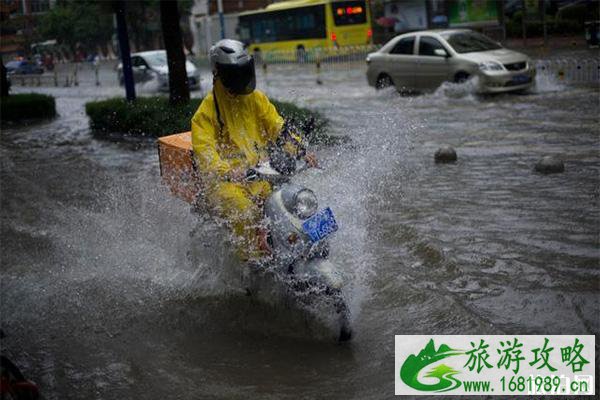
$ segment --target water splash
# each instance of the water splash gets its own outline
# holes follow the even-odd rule
[[[474,99],[474,97],[477,93],[479,88],[479,78],[475,76],[462,83],[446,82],[442,83],[439,88],[436,89],[432,96],[436,98],[442,97],[452,99]]]
[[[535,85],[532,89],[532,93],[542,93],[557,92],[565,89],[566,85],[562,82],[553,74],[549,72],[537,73]]]
[[[153,72],[151,73],[147,73],[151,75],[149,79],[143,82],[137,83],[135,85],[136,92],[142,94],[146,94],[157,93],[161,91],[162,85],[158,73]]]

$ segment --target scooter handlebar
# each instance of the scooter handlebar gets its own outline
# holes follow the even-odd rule
[[[289,175],[285,175],[281,173],[276,170],[271,166],[270,162],[264,162],[259,164],[255,167],[247,170],[245,180],[249,182],[254,181],[260,179],[269,181],[274,183],[289,179]],[[307,162],[303,160],[297,160],[296,163],[295,173],[303,171],[309,168],[309,166]]]

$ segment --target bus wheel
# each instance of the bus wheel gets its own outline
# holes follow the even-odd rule
[[[376,89],[381,89],[389,87],[394,85],[394,84],[390,76],[386,74],[382,74],[377,78],[376,85]]]
[[[296,58],[298,63],[305,63],[306,61],[306,51],[303,45],[299,45],[296,50]]]

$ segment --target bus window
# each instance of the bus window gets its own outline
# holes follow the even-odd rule
[[[246,15],[240,17],[240,38],[244,41],[255,43],[261,43],[291,40],[312,39],[326,38],[324,5],[317,5],[308,7]]]
[[[345,25],[362,24],[366,23],[366,6],[365,1],[344,1],[342,2],[335,2],[331,4],[332,8],[335,25],[338,26]]]
[[[252,38],[249,25],[246,23],[242,23],[241,19],[240,22],[238,26],[238,32],[240,39],[243,43],[250,43],[252,39]]]

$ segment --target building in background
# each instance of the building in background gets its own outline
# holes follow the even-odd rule
[[[403,1],[391,1],[384,3],[384,18],[389,20],[388,26],[392,27],[395,33],[405,32],[424,29],[427,29],[428,23],[426,2],[422,0],[407,0]]]
[[[379,42],[384,42],[398,34],[417,30],[441,28],[476,28],[494,36],[503,36],[502,15],[503,0],[373,0],[374,8],[378,9],[379,13],[374,13],[375,29],[375,35]]]
[[[206,55],[210,47],[221,38],[221,31],[216,0],[195,0],[190,13],[190,29],[194,38],[193,51],[196,55]],[[238,14],[241,12],[263,8],[272,2],[268,0],[223,0],[223,5],[225,32],[225,37],[230,38],[237,38],[238,18]]]
[[[395,34],[424,29],[440,28],[477,27],[496,27],[500,25],[500,18],[502,1],[496,0],[384,0],[384,14],[380,21],[380,25],[390,28]]]
[[[550,34],[570,35],[582,35],[585,23],[597,19],[599,0],[370,0],[369,4],[373,23],[373,43],[384,43],[392,37],[401,33],[425,29],[446,28],[469,28],[476,29],[497,40],[502,40],[508,37],[540,36],[547,28]],[[190,25],[194,40],[194,53],[201,55],[206,54],[211,45],[221,37],[219,18],[217,14],[217,0],[196,0],[190,18]],[[276,3],[280,1],[260,0],[223,0],[226,37],[239,38],[238,17],[240,13],[262,9],[270,3]],[[333,0],[342,4],[345,0]]]
[[[0,52],[4,58],[16,55],[27,55],[30,51],[29,47],[34,36],[38,21],[39,16],[50,10],[56,4],[56,0],[2,0],[0,3]]]
[[[448,26],[452,28],[471,27],[481,27],[498,26],[500,22],[499,16],[501,13],[498,8],[502,6],[502,2],[495,0],[459,0],[457,1],[450,1],[446,2],[446,9],[448,17]]]

